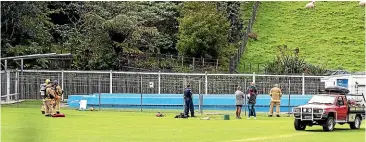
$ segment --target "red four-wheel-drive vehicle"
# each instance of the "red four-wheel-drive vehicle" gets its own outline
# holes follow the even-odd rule
[[[331,87],[328,87],[319,94],[314,96],[310,99],[306,105],[299,106],[292,109],[292,112],[295,118],[294,122],[294,126],[296,130],[305,130],[306,126],[321,125],[324,131],[332,131],[337,123],[341,125],[348,123],[351,129],[359,129],[362,121],[365,115],[365,104],[366,100],[363,94],[358,95],[352,94],[348,94],[349,90],[346,88],[335,86]]]

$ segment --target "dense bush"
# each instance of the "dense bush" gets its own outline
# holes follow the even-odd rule
[[[292,50],[285,45],[278,46],[278,53],[276,57],[273,61],[267,63],[265,67],[265,70],[267,74],[298,74],[303,73],[311,75],[323,75],[325,74],[327,70],[322,66],[317,66],[306,63],[304,58],[299,57],[299,48]]]

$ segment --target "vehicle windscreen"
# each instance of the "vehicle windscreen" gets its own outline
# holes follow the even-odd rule
[[[314,95],[310,100],[308,103],[311,104],[333,104],[335,99],[335,97],[333,96],[324,96]]]

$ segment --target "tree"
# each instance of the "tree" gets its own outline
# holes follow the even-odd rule
[[[176,45],[177,41],[178,25],[179,10],[180,4],[179,2],[141,2],[141,10],[140,15],[145,19],[143,25],[156,27],[159,32],[160,33],[155,36],[154,36],[152,40],[153,46],[157,49],[159,53],[168,54],[176,54],[177,52]]]
[[[229,23],[226,18],[223,12],[219,12],[216,8],[216,4],[213,2],[184,2],[181,12],[182,18],[179,19],[179,32],[178,49],[180,53],[186,56],[197,57],[203,57],[211,59],[215,58],[224,58],[224,53],[222,52],[228,45],[227,39],[228,35]]]
[[[232,1],[228,2],[227,3],[227,15],[228,19],[230,22],[230,26],[228,39],[230,43],[235,43],[239,41],[240,39],[240,33],[242,29],[242,24],[240,16],[240,6],[241,2],[237,2]]]
[[[118,70],[123,69],[124,66],[143,67],[148,64],[152,65],[159,61],[152,57],[144,57],[146,53],[159,53],[176,55],[179,52],[177,48],[179,25],[178,19],[181,14],[181,10],[182,2],[121,2],[117,1],[113,2],[87,2],[67,1],[57,2],[53,1],[51,2],[2,2],[1,17],[2,57],[10,56],[49,53],[53,52],[60,53],[69,53],[73,54],[73,58],[71,68],[81,70],[109,69]],[[198,11],[200,17],[196,17],[193,13],[186,12],[186,17],[195,18],[184,22],[186,27],[195,22],[200,22],[203,16],[206,20],[192,29],[181,33],[189,33],[181,37],[189,36],[193,33],[196,34],[197,39],[196,43],[182,43],[185,44],[196,44],[197,46],[193,48],[203,52],[195,57],[212,57],[224,57],[220,51],[228,50],[227,45],[227,32],[229,29],[229,25],[225,16],[225,11],[218,12],[214,7],[215,4],[211,2],[209,6],[205,6]],[[53,67],[47,60],[39,59],[25,61],[26,68],[48,68]],[[170,68],[172,63],[167,60],[164,64]],[[9,67],[16,66],[14,63],[8,63]],[[201,29],[202,25],[204,30],[196,32]],[[187,37],[191,40],[196,38]],[[200,7],[205,4],[199,4]]]
[[[49,46],[53,40],[48,32],[53,25],[49,20],[46,13],[47,9],[47,2],[25,2],[11,1],[1,2],[1,41],[2,57],[44,53],[48,52],[51,48],[44,48]],[[39,60],[27,60],[25,62],[26,66],[34,67],[41,66],[45,66],[46,62]],[[10,61],[8,66],[11,67],[18,66]]]

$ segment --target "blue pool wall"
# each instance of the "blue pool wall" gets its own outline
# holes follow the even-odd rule
[[[100,103],[102,108],[123,108],[162,109],[183,109],[183,94],[108,94],[104,93],[100,95]],[[235,94],[211,94],[209,95],[203,95],[203,110],[228,110],[235,109]],[[307,103],[312,96],[313,95],[290,95],[290,103],[289,100],[289,95],[283,95],[281,99],[281,111],[286,112],[292,109],[292,107],[302,105]],[[72,95],[68,96],[67,102],[71,108],[79,108],[79,100],[87,100],[87,107],[93,106],[98,108],[99,104],[99,94],[92,94],[90,95]],[[257,96],[256,111],[259,112],[268,112],[270,100],[270,96],[267,94],[261,94]],[[199,99],[199,95],[194,95],[193,100],[196,109],[198,109]]]

